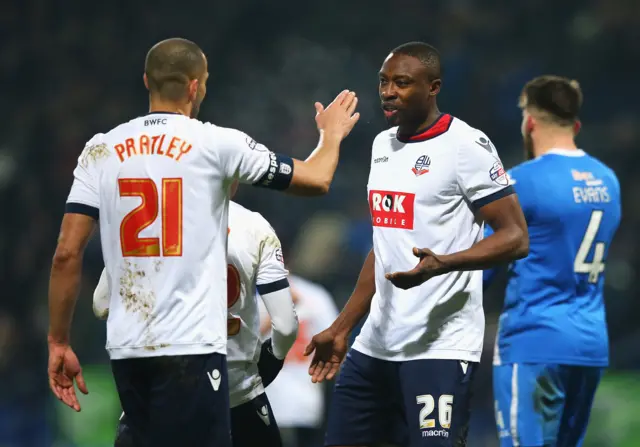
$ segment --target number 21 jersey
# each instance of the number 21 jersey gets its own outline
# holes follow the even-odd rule
[[[266,184],[274,178],[268,174],[276,156],[240,131],[219,127],[177,114],[156,113],[134,119],[90,140],[80,156],[74,174],[75,179],[67,201],[66,212],[87,214],[99,220],[101,241],[110,295],[107,329],[107,349],[112,359],[174,355],[202,354],[215,352],[226,353],[227,325],[227,273],[226,252],[230,182],[236,177],[245,183]]]

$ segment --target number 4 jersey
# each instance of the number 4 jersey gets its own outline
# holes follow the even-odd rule
[[[272,153],[240,131],[219,127],[177,114],[157,113],[134,119],[90,140],[79,158],[74,174],[75,179],[67,201],[66,212],[87,214],[99,220],[101,242],[110,293],[110,308],[107,326],[107,349],[112,359],[174,355],[202,354],[215,352],[226,353],[227,331],[227,269],[226,254],[229,198],[229,187],[233,178],[239,178],[241,182],[281,189],[289,184],[284,177],[292,172],[291,160]]]
[[[528,224],[530,243],[529,256],[510,264],[504,309],[500,319],[494,362],[498,364],[511,363],[553,363],[603,367],[608,365],[608,340],[603,296],[605,263],[610,245],[621,219],[620,187],[614,172],[598,160],[579,150],[554,149],[534,160],[523,163],[509,172]],[[492,271],[486,271],[485,282],[491,275]]]

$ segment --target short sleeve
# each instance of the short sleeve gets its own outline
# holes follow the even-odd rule
[[[260,248],[259,259],[256,277],[256,283],[259,294],[263,295],[289,287],[288,279],[288,272],[285,266],[283,257],[281,244],[275,232],[268,222],[263,217],[255,212],[260,230],[257,236],[260,238]]]
[[[510,184],[509,179],[496,150],[492,143],[484,133],[474,130],[472,134],[461,142],[458,148],[457,159],[457,180],[463,194],[476,210],[494,201],[513,193],[513,189]]]
[[[77,165],[74,171],[74,179],[66,204],[66,212],[73,213],[85,214],[97,219],[99,215],[100,196],[99,189],[99,173],[98,164],[101,158],[94,155],[108,152],[106,145],[102,140],[102,134],[98,134],[91,139],[85,146],[84,150],[79,157]]]
[[[213,137],[219,148],[219,158],[222,169],[226,178],[233,179],[237,178],[240,182],[278,190],[284,190],[289,186],[293,173],[293,160],[287,156],[276,154],[243,132],[235,129],[217,127],[210,125],[213,129],[221,134]]]

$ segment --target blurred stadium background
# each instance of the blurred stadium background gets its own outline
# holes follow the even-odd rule
[[[578,78],[586,95],[579,144],[611,166],[619,175],[623,190],[623,222],[608,258],[606,295],[611,343],[611,367],[601,387],[591,421],[588,446],[640,446],[640,337],[638,296],[640,201],[632,197],[639,193],[640,97],[637,81],[640,65],[640,9],[636,0],[510,0],[384,1],[264,2],[255,0],[171,2],[111,1],[106,2],[27,0],[10,0],[0,5],[0,84],[2,136],[0,143],[1,258],[0,343],[0,447],[103,447],[111,444],[119,409],[104,348],[105,328],[91,314],[91,294],[103,265],[98,238],[93,239],[85,259],[85,275],[73,332],[73,344],[83,364],[91,394],[83,399],[84,410],[80,415],[61,407],[46,388],[47,280],[63,207],[78,154],[92,135],[145,112],[148,100],[142,81],[143,59],[150,45],[161,39],[178,35],[199,42],[209,57],[210,82],[200,118],[225,126],[238,127],[274,150],[304,158],[316,142],[313,101],[327,102],[344,87],[358,91],[362,119],[346,142],[334,186],[327,197],[307,201],[243,187],[238,202],[265,215],[280,235],[292,271],[328,287],[340,308],[351,290],[372,240],[366,197],[370,142],[384,126],[377,99],[377,70],[390,49],[409,40],[424,40],[437,46],[443,55],[445,74],[439,107],[488,133],[509,168],[523,159],[516,99],[524,82],[538,74],[553,73]],[[487,329],[483,370],[477,378],[471,447],[496,446],[490,368],[496,320],[502,302],[501,283],[486,295]]]

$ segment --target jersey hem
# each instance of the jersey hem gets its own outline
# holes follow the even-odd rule
[[[199,355],[205,354],[218,353],[226,356],[226,343],[196,344],[168,344],[170,343],[139,347],[106,347],[111,360],[118,360],[132,358],[144,358],[166,356]]]
[[[506,360],[502,358],[493,361],[493,366],[498,366],[516,364],[553,364],[577,366],[598,367],[609,367],[609,361],[601,361],[587,360],[583,358],[532,358],[512,360],[514,359]]]
[[[391,361],[407,361],[429,359],[456,360],[475,362],[480,362],[481,354],[481,350],[474,351],[462,350],[440,349],[430,349],[427,351],[409,355],[403,352],[393,352],[385,350],[372,349],[356,339],[351,348],[370,357],[382,360]]]
[[[240,390],[236,392],[230,391],[230,408],[237,407],[253,400],[265,392],[261,379],[260,380],[259,384],[248,390]],[[232,369],[229,370],[229,375],[233,373]]]

